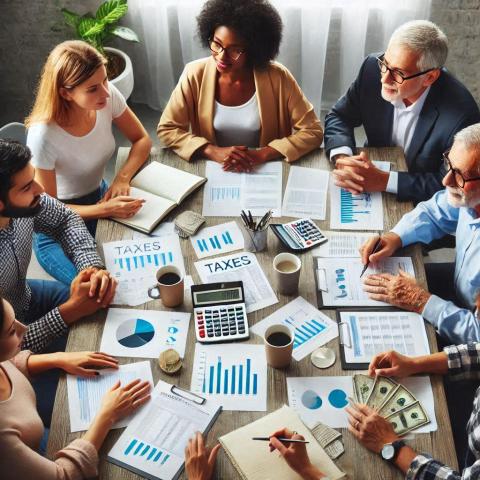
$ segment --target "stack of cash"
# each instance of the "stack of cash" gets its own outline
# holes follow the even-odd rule
[[[403,435],[424,425],[430,422],[429,418],[421,404],[407,388],[390,378],[379,376],[372,378],[366,375],[358,374],[353,376],[353,387],[356,403],[365,404],[376,410],[378,414],[387,419],[392,425],[395,432],[399,435]]]

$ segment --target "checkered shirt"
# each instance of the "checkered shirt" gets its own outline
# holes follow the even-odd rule
[[[18,320],[23,320],[29,308],[32,293],[26,281],[27,269],[31,260],[33,232],[44,233],[52,237],[61,244],[62,248],[78,270],[93,266],[104,268],[101,260],[96,251],[96,245],[80,216],[56,199],[44,194],[41,198],[42,209],[35,217],[11,219],[7,227],[0,229],[0,293],[13,307]],[[63,320],[57,308],[52,308],[47,314],[30,324],[24,338],[22,348],[37,352],[41,352],[53,339],[66,333],[68,327]]]
[[[457,472],[426,454],[421,454],[415,457],[411,464],[406,477],[407,480],[469,480],[480,479],[480,386],[476,392],[471,415],[467,425],[468,442],[470,450],[476,460],[470,467],[464,469],[461,473]],[[460,375],[463,377],[471,377],[477,380],[480,369],[480,343],[471,343],[467,345],[453,346],[446,347],[444,350],[448,357],[448,362],[449,374],[454,375]]]

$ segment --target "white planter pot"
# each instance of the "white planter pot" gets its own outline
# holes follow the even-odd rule
[[[129,98],[133,90],[134,84],[134,80],[132,64],[130,57],[124,52],[118,49],[110,47],[105,47],[105,50],[113,53],[123,58],[125,62],[125,69],[119,76],[109,82],[114,85],[123,95],[127,99]]]

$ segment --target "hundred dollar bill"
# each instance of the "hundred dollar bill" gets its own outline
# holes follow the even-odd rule
[[[399,435],[403,435],[430,422],[428,417],[420,403],[418,401],[413,404],[406,407],[390,415],[386,418],[392,425],[395,432]]]
[[[355,399],[356,403],[366,404],[372,388],[375,381],[375,379],[363,374],[357,374],[353,376],[353,383]]]
[[[391,379],[386,377],[381,376],[377,376],[374,383],[367,401],[367,405],[374,409],[378,409],[389,397],[398,384],[398,383]]]
[[[393,391],[383,404],[379,407],[378,412],[381,416],[386,417],[416,402],[417,400],[411,392],[407,388],[402,385],[398,385]]]

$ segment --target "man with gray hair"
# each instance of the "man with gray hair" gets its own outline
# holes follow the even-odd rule
[[[336,184],[354,193],[384,191],[396,194],[400,201],[411,200],[417,202],[428,199],[442,187],[442,154],[452,143],[455,133],[467,126],[480,121],[480,114],[477,104],[466,88],[444,68],[448,52],[447,37],[437,26],[430,21],[419,20],[406,23],[398,28],[392,35],[385,53],[367,56],[358,75],[345,95],[339,99],[327,116],[325,122],[325,148],[328,156],[335,164],[334,176]],[[366,146],[373,147],[399,146],[404,149],[409,172],[384,172],[374,166],[364,151],[354,156],[355,144],[354,127],[364,126],[367,138]]]
[[[475,300],[480,288],[480,122],[462,130],[455,135],[452,148],[443,154],[446,173],[442,182],[446,189],[436,193],[430,200],[419,203],[415,209],[405,215],[391,231],[382,235],[379,250],[372,254],[377,237],[367,241],[361,249],[362,263],[375,262],[391,255],[399,248],[418,242],[428,243],[447,234],[455,235],[456,245],[456,258],[453,264],[426,264],[428,291],[417,284],[414,278],[402,272],[398,275],[382,274],[369,275],[364,281],[364,288],[372,299],[386,302],[401,308],[419,313],[436,328],[441,337],[455,344],[480,341],[480,323],[474,314]]]

